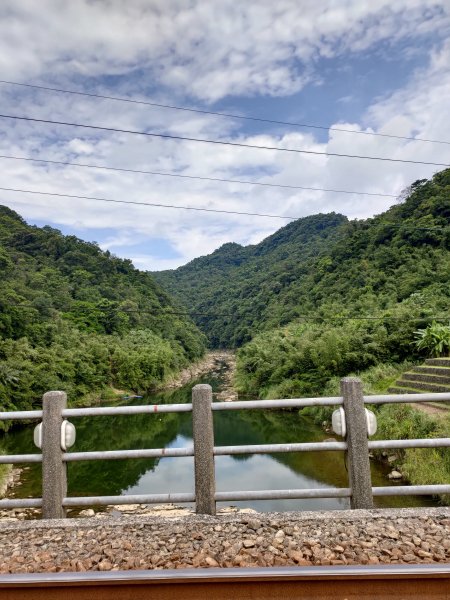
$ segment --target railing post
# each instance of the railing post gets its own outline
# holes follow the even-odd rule
[[[62,411],[67,405],[67,398],[66,393],[59,391],[52,391],[44,394],[43,399],[42,444],[42,515],[44,519],[65,518],[65,510],[62,504],[67,494],[67,484],[66,463],[62,460],[63,451],[61,447],[61,439]]]
[[[341,393],[343,397],[347,432],[347,463],[349,483],[351,490],[351,509],[368,509],[373,508],[373,502],[368,442],[367,425],[363,394],[362,383],[358,378],[347,377],[341,380]]]
[[[192,416],[194,449],[195,481],[196,513],[214,515],[216,514],[215,489],[214,446],[214,438],[212,408],[212,389],[210,385],[204,384],[200,384],[193,387],[192,394]]]

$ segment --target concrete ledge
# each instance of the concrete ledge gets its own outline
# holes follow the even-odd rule
[[[56,529],[75,530],[81,528],[89,529],[106,527],[146,525],[152,524],[195,523],[201,524],[238,523],[246,522],[250,519],[256,519],[263,522],[276,521],[295,521],[299,523],[348,521],[357,522],[364,520],[395,519],[401,518],[406,519],[446,519],[450,518],[450,507],[437,507],[431,508],[376,509],[366,510],[303,511],[225,514],[216,516],[202,515],[175,516],[171,517],[122,515],[106,517],[101,519],[87,518],[30,520],[13,522],[0,522],[0,531],[21,530]]]

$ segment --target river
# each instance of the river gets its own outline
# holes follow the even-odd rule
[[[337,487],[348,487],[343,452],[306,452],[215,457],[217,491]],[[75,462],[68,463],[68,492],[70,496],[146,494],[192,492],[194,488],[193,457],[174,458]],[[190,412],[106,417],[89,417],[72,419],[77,428],[77,440],[72,450],[80,451],[183,447],[192,445],[192,429]],[[227,445],[306,442],[321,441],[328,436],[308,418],[296,411],[276,410],[216,411],[214,415],[215,445]],[[235,506],[252,508],[259,511],[322,510],[349,508],[349,499],[312,499],[308,500],[273,500],[234,502]],[[127,404],[158,404],[190,402],[192,386],[196,383],[209,383],[216,394],[223,389],[226,367],[223,363],[220,369],[174,391],[156,394],[142,399],[122,401]],[[6,454],[32,453],[37,452],[32,442],[33,425],[14,429],[2,437],[1,445]],[[9,492],[9,497],[41,497],[41,477],[39,464],[24,465],[19,485]],[[375,497],[376,507],[435,506],[432,497]],[[395,485],[386,478],[390,467],[371,461],[373,486]]]

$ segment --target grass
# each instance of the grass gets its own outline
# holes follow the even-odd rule
[[[0,488],[1,490],[4,481],[8,474],[11,469],[11,465],[4,464],[0,464]],[[1,494],[0,497],[2,497]]]
[[[408,404],[373,405],[371,409],[376,413],[378,428],[375,439],[410,439],[450,437],[450,416],[446,414],[430,415]],[[448,448],[426,448],[420,449],[394,450],[397,460],[392,465],[401,471],[407,481],[414,485],[448,484],[450,480],[450,452]],[[387,364],[381,364],[373,367],[364,372],[353,374],[361,378],[365,395],[385,394],[389,388],[401,374],[411,368],[412,363],[405,362],[397,365]],[[303,410],[301,414],[309,414],[317,424],[321,424],[325,421],[330,422],[333,407],[312,407]],[[322,396],[331,396],[340,395],[339,384],[341,378],[333,378],[327,384],[322,392]],[[450,504],[450,495],[440,495],[440,501],[445,504]],[[375,456],[381,460],[382,452],[374,452]]]

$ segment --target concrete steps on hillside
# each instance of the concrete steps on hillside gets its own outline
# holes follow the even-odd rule
[[[395,385],[390,387],[388,391],[395,394],[404,393],[423,393],[427,392],[434,393],[439,393],[450,392],[450,358],[437,358],[435,359],[426,359],[425,364],[413,368],[412,370],[403,374],[401,378],[396,381]]]
[[[437,366],[450,368],[450,358],[433,358],[431,359],[426,359],[425,362],[426,365]]]
[[[449,373],[446,375],[428,374],[424,374],[420,372],[417,373],[416,371],[406,373],[402,375],[402,379],[408,381],[415,381],[419,382],[437,384],[446,385],[450,384],[450,368]]]
[[[421,373],[440,375],[446,375],[449,373],[449,369],[445,367],[422,366],[421,366],[416,366],[418,367],[414,367],[414,372]]]

